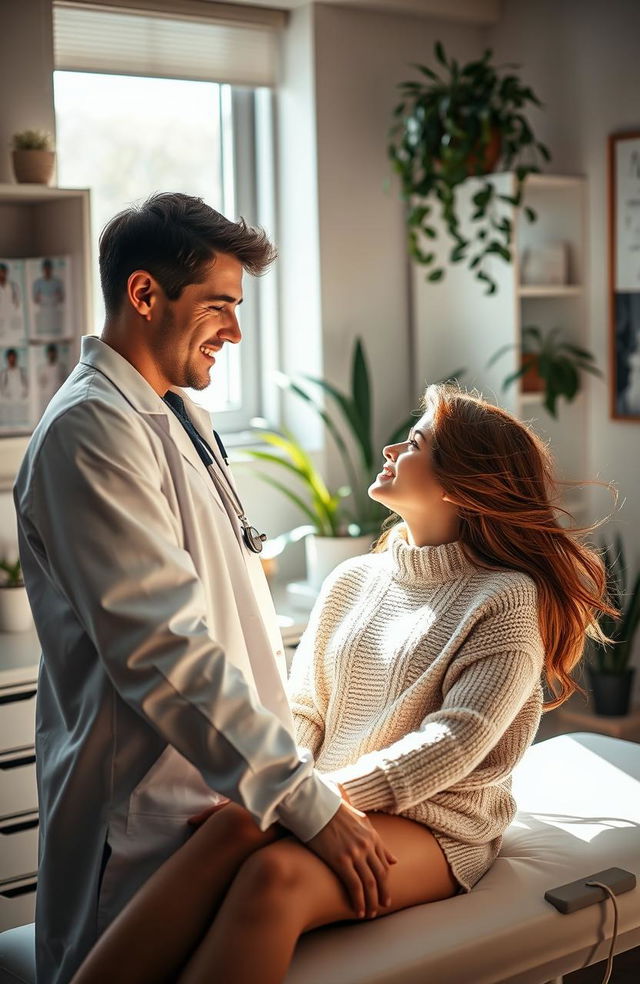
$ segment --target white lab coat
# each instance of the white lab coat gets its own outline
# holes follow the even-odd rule
[[[279,819],[304,841],[315,835],[335,813],[341,801],[334,788],[314,771],[309,753],[296,750],[283,683],[285,668],[280,634],[259,559],[241,543],[237,516],[228,511],[183,427],[143,377],[122,357],[96,337],[84,337],[80,362],[52,400],[33,436],[15,486],[21,558],[43,653],[38,690],[36,744],[40,815],[40,865],[36,912],[38,980],[42,984],[66,983],[92,944],[147,876],[187,838],[187,818],[224,794],[243,804],[264,828]],[[184,398],[193,421],[217,453],[208,415]]]

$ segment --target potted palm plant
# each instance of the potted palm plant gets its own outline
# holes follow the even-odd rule
[[[10,560],[4,559],[0,560],[0,571],[4,577],[0,585],[0,631],[9,632],[24,631],[32,626],[32,617],[26,590],[22,576],[20,559]]]
[[[605,614],[600,621],[600,626],[609,642],[601,643],[595,640],[590,640],[587,666],[596,714],[611,716],[622,716],[628,712],[634,673],[634,668],[630,666],[634,639],[640,620],[640,570],[636,574],[631,587],[622,540],[618,533],[613,544],[605,544],[602,548],[602,555],[606,570],[609,594],[613,605],[620,613],[619,618]]]
[[[441,42],[435,44],[436,65],[416,65],[420,78],[400,83],[401,100],[394,110],[394,119],[390,132],[389,155],[401,182],[401,193],[407,207],[408,245],[411,258],[428,269],[427,280],[437,283],[444,275],[444,267],[436,263],[435,251],[423,245],[436,239],[438,233],[431,219],[437,203],[452,243],[449,262],[465,262],[487,286],[487,293],[495,293],[496,285],[487,268],[486,260],[493,255],[511,261],[512,222],[500,212],[500,201],[521,206],[525,179],[531,173],[540,171],[539,162],[551,160],[546,146],[537,140],[525,115],[528,105],[541,106],[534,92],[511,71],[503,74],[492,64],[490,48],[480,58],[463,65],[448,57]],[[515,195],[499,195],[492,181],[483,180],[473,198],[475,238],[462,236],[456,205],[456,188],[470,176],[484,176],[496,170],[515,171],[516,182]],[[530,222],[537,216],[529,206],[524,211]]]
[[[53,177],[55,162],[55,155],[51,135],[45,131],[31,130],[26,130],[14,134],[12,140],[12,156],[14,173],[17,183],[32,183],[48,185]]]
[[[293,487],[265,472],[258,472],[258,477],[285,495],[304,515],[309,522],[292,530],[278,538],[278,551],[287,544],[304,538],[306,555],[308,581],[312,588],[319,589],[324,579],[341,561],[368,551],[372,537],[362,533],[361,528],[351,522],[343,502],[351,493],[350,487],[342,486],[335,491],[330,491],[309,454],[288,430],[284,429],[280,432],[259,427],[261,439],[274,448],[274,452],[254,449],[250,449],[246,452],[255,459],[267,463],[285,471],[287,480],[294,476],[296,481]]]
[[[282,373],[276,374],[279,386],[301,399],[320,417],[335,443],[342,461],[346,482],[333,493],[329,491],[308,455],[288,432],[262,431],[262,437],[286,456],[256,450],[249,452],[253,457],[285,469],[288,476],[293,474],[306,485],[308,496],[304,501],[290,487],[262,473],[258,476],[277,488],[299,507],[310,522],[308,526],[294,529],[280,543],[305,536],[309,583],[318,588],[327,574],[341,561],[367,551],[389,513],[381,504],[368,497],[368,490],[381,466],[380,450],[373,439],[373,397],[370,374],[364,344],[356,337],[351,358],[349,391],[344,391],[322,378],[308,375],[292,378]],[[416,417],[410,414],[383,443],[391,444],[405,438]],[[465,371],[461,369],[447,378],[459,378]],[[326,397],[328,409],[322,401],[321,394]]]
[[[522,328],[522,357],[520,367],[503,380],[502,389],[506,389],[518,379],[523,380],[523,391],[539,391],[544,393],[543,404],[552,417],[557,417],[557,401],[561,396],[570,403],[581,389],[581,375],[583,371],[601,377],[602,373],[596,365],[594,356],[588,351],[562,339],[560,328],[556,327],[545,333],[537,326],[529,325]],[[509,343],[496,351],[487,364],[487,369],[507,352],[518,346],[514,343]]]

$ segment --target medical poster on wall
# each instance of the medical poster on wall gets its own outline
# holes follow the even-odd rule
[[[610,204],[611,333],[612,375],[611,412],[614,418],[640,421],[640,132],[613,134],[609,140],[610,162]]]
[[[49,256],[26,260],[26,288],[29,315],[28,326],[30,342],[53,341],[72,337],[72,328],[70,314],[70,293],[71,259],[65,256]]]
[[[26,321],[26,303],[24,289],[24,283],[25,263],[21,260],[0,258],[0,346],[15,345],[21,345],[25,343],[27,334]]]
[[[4,433],[31,429],[31,400],[28,350],[26,346],[8,346],[0,349],[0,433]]]
[[[51,342],[46,344],[32,344],[29,349],[29,376],[32,382],[31,388],[32,426],[36,425],[49,403],[68,375],[71,368],[71,350],[69,344]]]

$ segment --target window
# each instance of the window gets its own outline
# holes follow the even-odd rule
[[[265,225],[272,233],[274,183],[270,163],[258,159],[273,154],[271,90],[264,86],[243,86],[203,79],[164,77],[162,57],[149,55],[150,43],[158,41],[158,25],[176,26],[166,19],[100,11],[60,8],[56,20],[56,69],[54,76],[59,186],[91,188],[92,195],[92,242],[95,246],[101,229],[110,218],[127,205],[159,190],[180,191],[202,197],[208,204],[231,217],[243,215],[248,221]],[[270,275],[257,281],[245,277],[246,302],[240,311],[243,340],[241,346],[226,346],[212,373],[212,385],[205,391],[190,394],[200,405],[215,413],[217,428],[227,432],[246,428],[251,417],[262,414],[260,361],[262,323],[274,324],[275,291],[269,282]],[[104,315],[96,260],[94,267],[95,324],[88,329],[101,332]],[[133,45],[130,56],[121,52],[124,38],[152,27],[147,46]],[[173,43],[171,71],[188,75],[194,62],[181,64]],[[95,62],[101,71],[86,70],[97,37],[101,37],[101,48],[95,52]],[[202,25],[189,22],[182,46],[189,50],[189,30],[201,33]],[[111,64],[122,71],[104,71]],[[79,12],[86,20],[72,20]]]

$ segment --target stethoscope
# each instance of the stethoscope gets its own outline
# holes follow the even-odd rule
[[[256,528],[249,523],[242,504],[234,488],[225,472],[219,466],[215,456],[209,444],[202,436],[188,416],[186,418],[193,431],[193,435],[197,440],[196,448],[200,458],[207,468],[219,494],[230,504],[233,511],[237,514],[241,529],[243,542],[252,553],[258,554],[262,552],[264,542],[267,538],[266,534],[258,532]],[[229,463],[228,455],[220,437],[217,432],[213,430],[214,437],[219,451],[227,468]],[[165,399],[167,404],[182,423],[182,415],[177,413],[169,401]],[[191,434],[187,430],[187,435],[191,438]]]

